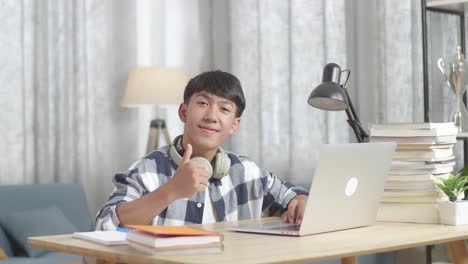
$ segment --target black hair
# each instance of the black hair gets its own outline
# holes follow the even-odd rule
[[[205,72],[196,76],[190,80],[185,88],[184,95],[184,103],[188,104],[190,99],[193,94],[203,91],[207,92],[226,99],[235,103],[236,105],[236,117],[240,117],[245,109],[245,104],[246,104],[242,88],[240,82],[237,77],[229,73],[218,70],[212,71]]]

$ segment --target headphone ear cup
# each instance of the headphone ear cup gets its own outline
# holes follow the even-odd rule
[[[169,153],[170,157],[172,160],[177,166],[177,168],[180,164],[182,160],[182,157],[178,152],[175,146],[175,143],[172,143],[170,146]]]
[[[206,159],[201,157],[195,157],[190,160],[193,160],[204,164],[209,178],[211,178],[213,175],[213,169],[210,162]]]
[[[208,175],[208,177],[212,177],[216,179],[220,179],[227,175],[228,175],[230,169],[231,163],[230,159],[224,151],[220,147],[215,157],[214,165],[214,169],[211,164],[207,159],[200,157],[195,157],[191,159],[200,162],[204,164]],[[181,163],[183,158],[177,150],[176,145],[181,136],[177,136],[174,140],[170,146],[169,152],[169,156],[172,161],[179,167]]]
[[[221,148],[220,150],[216,155],[214,167],[213,178],[220,179],[221,179],[229,173],[230,166],[231,162],[228,156],[224,152]]]

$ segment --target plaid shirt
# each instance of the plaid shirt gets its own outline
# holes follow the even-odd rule
[[[210,196],[217,221],[228,221],[259,218],[265,216],[279,215],[285,211],[290,200],[298,194],[308,194],[304,189],[296,187],[261,168],[249,158],[226,152],[231,161],[230,173],[220,180],[210,179],[208,187]],[[115,187],[109,199],[96,215],[96,230],[115,230],[120,223],[115,211],[116,207],[123,203],[135,200],[163,185],[173,177],[178,167],[168,158],[169,146],[164,146],[148,155],[131,166],[127,172],[116,174],[113,181]],[[190,198],[177,199],[153,219],[153,225],[186,225],[202,223],[205,193],[199,192]]]

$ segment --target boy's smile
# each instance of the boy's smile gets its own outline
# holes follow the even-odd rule
[[[199,126],[202,130],[208,134],[212,134],[218,132],[218,130],[217,129],[201,126]]]
[[[183,144],[184,148],[190,143],[193,147],[193,156],[201,156],[206,158],[211,161],[216,153],[218,148],[226,139],[229,135],[234,133],[239,128],[240,118],[236,116],[236,107],[235,103],[224,98],[205,91],[201,91],[192,95],[188,104],[181,104],[179,111],[180,119],[185,123],[184,130]]]

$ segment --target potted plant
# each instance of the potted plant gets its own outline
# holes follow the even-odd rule
[[[468,202],[465,200],[458,200],[459,196],[467,190],[468,190],[468,178],[461,173],[460,171],[457,175],[450,174],[447,179],[440,179],[440,183],[435,183],[438,188],[449,198],[449,201],[445,201],[439,202],[440,221],[442,224],[455,225],[459,225],[468,224]]]
[[[458,175],[461,177],[467,178],[468,180],[468,166],[466,166],[460,170],[457,174]],[[464,196],[463,200],[468,200],[468,190],[465,190],[464,192]],[[464,186],[468,186],[468,182],[467,184]]]

